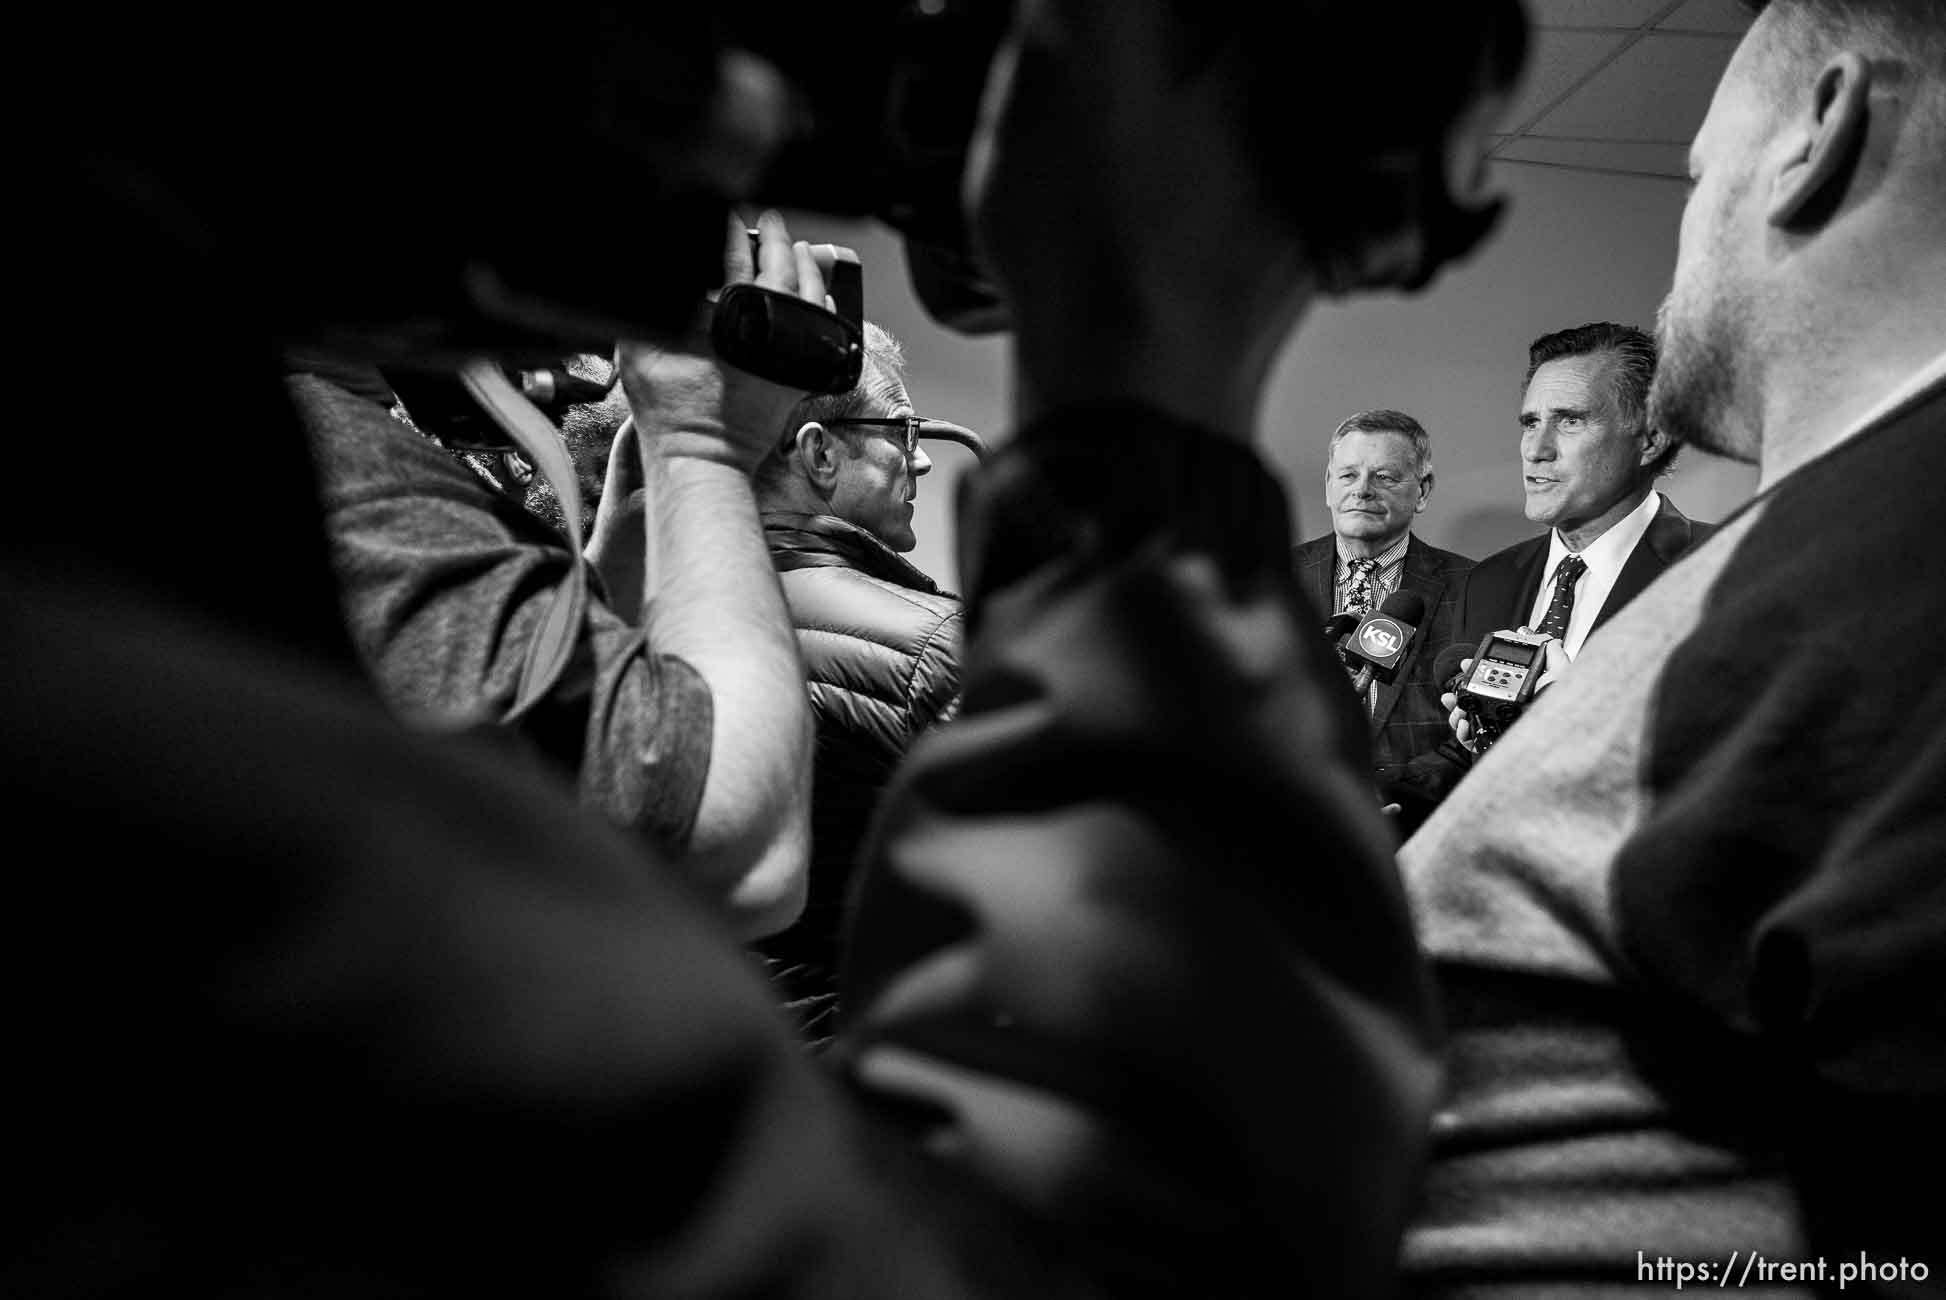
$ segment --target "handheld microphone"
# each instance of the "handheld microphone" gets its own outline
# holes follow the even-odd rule
[[[1424,599],[1414,592],[1401,591],[1388,596],[1377,611],[1366,615],[1348,637],[1341,652],[1346,665],[1355,669],[1352,682],[1355,693],[1362,696],[1375,679],[1389,684],[1394,679],[1410,648],[1419,624],[1425,617]]]
[[[1335,650],[1341,650],[1346,639],[1360,621],[1357,615],[1347,612],[1340,612],[1331,616],[1325,623],[1323,628],[1326,639],[1331,642]]]

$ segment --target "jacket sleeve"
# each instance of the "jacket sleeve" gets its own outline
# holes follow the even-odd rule
[[[964,628],[964,611],[955,609],[941,617],[928,633],[918,653],[908,688],[908,713],[913,738],[923,735],[931,727],[956,715],[960,706],[961,665],[960,654]]]
[[[851,1040],[849,1093],[823,1077],[720,922],[654,847],[583,814],[536,767],[493,746],[401,732],[361,691],[305,661],[118,590],[24,591],[4,574],[1,631],[18,686],[0,702],[8,814],[67,827],[60,870],[21,873],[38,941],[7,946],[26,1128],[8,1155],[39,1196],[0,1267],[0,1293],[565,1294],[943,1300],[1259,1294],[1267,1265],[1281,1294],[1380,1295],[1431,1083],[1422,985],[1373,812],[1342,752],[1344,734],[1283,583],[1257,568],[1282,552],[1209,530],[1229,483],[1266,532],[1281,527],[1274,488],[1254,465],[1206,468],[1193,496],[1088,542],[1092,503],[1072,502],[1084,545],[1010,558],[996,545],[967,723],[932,735],[881,854],[858,977],[872,999]],[[976,515],[1035,501],[1043,467],[1021,456]],[[1130,489],[1167,482],[1164,439]],[[133,1078],[128,1062],[164,1059],[172,1067]]]
[[[1449,733],[1430,749],[1380,773],[1380,791],[1387,802],[1399,805],[1398,830],[1406,838],[1417,830],[1470,771],[1475,760],[1473,754]],[[1472,612],[1473,577],[1478,571],[1477,564],[1449,579],[1460,584],[1450,635],[1454,640],[1477,642],[1483,634],[1475,619],[1486,617]],[[1440,683],[1432,680],[1428,666],[1426,678],[1414,687],[1427,697],[1420,706],[1444,719],[1446,712],[1439,703]],[[1447,646],[1428,642],[1424,651],[1436,656]]]
[[[621,1300],[960,1300],[1070,1296],[1060,1255],[1028,1256],[1007,1203],[859,1116],[787,1025],[765,983],[673,861],[580,809],[533,762],[480,739],[404,732],[358,684],[117,589],[49,593],[0,573],[0,640],[18,688],[0,702],[0,809],[67,828],[59,870],[28,872],[15,901],[36,917],[35,936],[0,955],[20,1068],[9,1095],[35,1115],[8,1144],[9,1170],[37,1190],[0,1257],[3,1295],[601,1296]],[[171,1062],[135,1078],[131,1060]]]
[[[1249,450],[1135,407],[1063,412],[1056,434],[1032,428],[969,484],[960,522],[973,594],[964,712],[918,746],[896,783],[867,858],[843,984],[849,1019],[838,1054],[861,1091],[952,1164],[996,1186],[1060,1244],[1064,1257],[1116,1294],[1251,1294],[1268,1274],[1289,1294],[1387,1294],[1437,1078],[1426,983],[1362,759],[1362,721],[1332,675],[1314,611],[1293,584],[1283,495]]]
[[[316,375],[297,375],[287,381],[316,456],[333,559],[353,641],[386,700],[405,716],[448,728],[505,722],[513,707],[529,645],[573,558],[563,540],[511,503],[501,501],[439,449],[390,416],[383,406]],[[679,657],[658,654],[641,629],[624,622],[597,597],[589,600],[573,662],[551,696],[518,722],[520,736],[574,776],[582,802],[676,850],[686,845],[708,772],[713,722],[711,695],[701,675]]]
[[[1946,679],[1938,669],[1938,631],[1946,615],[1946,574],[1930,541],[1946,447],[1946,418],[1917,415],[1849,443],[1815,472],[1802,470],[1766,499],[1710,584],[1706,618],[1666,655],[1647,712],[1639,770],[1645,816],[1612,867],[1617,931],[1656,1040],[1636,1049],[1644,1071],[1701,1132],[1728,1132],[1790,1175],[1811,1253],[1835,1260],[1895,1259],[1939,1238],[1937,1199],[1907,1192],[1946,1159],[1946,771]],[[1869,533],[1831,528],[1852,502],[1856,483],[1888,464],[1902,467],[1878,491],[1879,527]],[[1878,563],[1887,552],[1925,557],[1925,575]],[[1869,667],[1859,667],[1860,631],[1870,642]]]

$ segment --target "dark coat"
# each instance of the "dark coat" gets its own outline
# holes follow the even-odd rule
[[[1374,799],[1360,781],[1367,747],[1344,674],[1317,630],[1324,616],[1297,585],[1284,493],[1245,440],[1194,430],[1128,402],[1066,406],[1018,433],[961,485],[959,532],[971,588],[965,714],[914,747],[869,842],[845,958],[845,1045],[859,1062],[887,1061],[902,1107],[885,1110],[940,1152],[975,1151],[1043,1195],[1028,1226],[1082,1224],[1082,1240],[1030,1235],[1032,1247],[1115,1270],[1106,1286],[995,1286],[1008,1295],[1256,1296],[1273,1272],[1290,1295],[1388,1296],[1439,1078],[1426,979]],[[999,1230],[979,1262],[1005,1262],[1022,1230]]]
[[[1475,646],[1489,632],[1517,627],[1527,622],[1543,581],[1551,534],[1544,532],[1480,560],[1469,575],[1461,595],[1455,640]],[[1657,514],[1630,555],[1594,621],[1591,634],[1686,553],[1714,532],[1716,526],[1689,520],[1664,496]],[[1436,656],[1443,643],[1430,651]]]
[[[1460,593],[1474,560],[1433,546],[1414,536],[1409,539],[1398,590],[1420,594],[1429,616],[1419,629],[1404,665],[1391,684],[1379,684],[1369,730],[1375,768],[1382,772],[1434,748],[1450,734],[1444,710],[1438,708],[1437,691],[1430,690],[1432,663],[1439,651],[1454,639]],[[1335,610],[1335,536],[1327,534],[1298,545],[1294,553],[1300,585],[1322,611]]]
[[[846,894],[855,858],[880,795],[910,743],[956,708],[963,620],[962,602],[868,532],[833,516],[769,512],[762,515],[765,535],[798,634],[816,727],[809,896],[804,913],[793,926],[759,945],[779,965],[778,980],[811,1030],[819,1029],[829,1008]]]
[[[1800,1259],[1861,1249],[1850,1243],[1941,1241],[1939,1197],[1904,1190],[1946,1166],[1946,1038],[1941,1015],[1946,963],[1946,677],[1938,669],[1938,629],[1946,620],[1946,565],[1934,538],[1946,465],[1946,382],[1767,485],[1714,536],[1594,640],[1549,701],[1507,735],[1479,790],[1464,786],[1400,865],[1447,1013],[1449,1081],[1419,1216],[1406,1242],[1406,1295],[1577,1294],[1593,1279],[1633,1277],[1641,1241],[1784,1240]],[[1864,1282],[1873,1296],[1940,1294],[1935,1286]],[[1857,521],[1861,484],[1870,484],[1871,524]]]
[[[1551,533],[1544,532],[1482,559],[1469,573],[1460,596],[1454,642],[1476,647],[1488,633],[1518,627],[1527,622],[1544,578]],[[1714,532],[1716,525],[1692,521],[1682,514],[1665,495],[1655,516],[1630,555],[1595,618],[1590,635],[1684,555]],[[1472,767],[1472,755],[1449,737],[1382,782],[1384,797],[1401,805],[1400,830],[1409,835]],[[1420,706],[1439,710],[1440,683],[1425,681]],[[1435,658],[1444,645],[1427,646],[1428,653]]]

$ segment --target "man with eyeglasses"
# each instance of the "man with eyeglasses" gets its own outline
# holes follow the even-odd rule
[[[388,411],[395,395],[415,423],[427,417],[402,385],[410,374],[337,363],[329,354],[292,355],[286,385],[318,466],[323,519],[353,647],[394,710],[433,730],[488,728],[519,737],[524,748],[573,780],[580,801],[679,863],[746,940],[778,932],[795,920],[803,899],[809,732],[793,635],[754,520],[751,471],[768,451],[778,419],[804,395],[719,362],[710,348],[623,343],[611,363],[576,364],[568,373],[604,397],[572,409],[557,431],[569,465],[561,484],[600,509],[535,509],[553,500],[530,484],[485,478]],[[762,214],[755,249],[735,219],[723,254],[726,279],[823,300],[815,259],[774,211]],[[537,680],[530,667],[563,641],[565,662],[552,680]],[[581,527],[593,524],[583,574]]]
[[[809,396],[792,411],[779,444],[758,468],[754,481],[765,534],[805,660],[816,730],[809,897],[799,922],[759,946],[773,964],[773,976],[811,1042],[822,1043],[835,1027],[837,961],[847,883],[871,814],[895,766],[915,739],[956,709],[963,605],[904,557],[917,545],[912,523],[918,481],[933,466],[919,439],[930,431],[963,440],[965,430],[915,415],[903,381],[904,359],[897,341],[880,326],[866,323],[866,363],[857,387],[843,394]]]

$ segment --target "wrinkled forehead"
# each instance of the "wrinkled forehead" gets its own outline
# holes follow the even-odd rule
[[[1348,464],[1366,464],[1409,468],[1415,465],[1417,459],[1412,439],[1408,435],[1391,430],[1371,431],[1354,428],[1345,432],[1330,446],[1329,465],[1333,468]]]
[[[1612,403],[1613,390],[1608,371],[1613,360],[1605,353],[1592,353],[1554,359],[1541,364],[1530,379],[1523,397],[1522,413],[1544,414],[1549,410],[1564,409],[1597,412],[1606,411]]]

